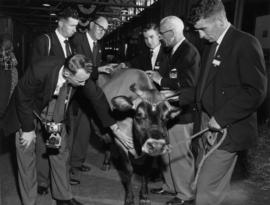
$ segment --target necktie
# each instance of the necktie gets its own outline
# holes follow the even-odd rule
[[[71,92],[71,87],[66,84],[68,83],[64,83],[64,84],[60,89],[59,94],[56,100],[53,115],[53,121],[58,123],[64,120],[65,112],[67,108]]]
[[[66,57],[69,57],[71,54],[70,45],[68,40],[65,40],[64,43],[65,43]]]
[[[210,48],[207,60],[205,64],[205,72],[204,72],[202,81],[201,86],[201,91],[203,91],[205,84],[207,80],[208,76],[212,61],[213,61],[215,55],[216,49],[218,45],[218,43],[217,42],[213,42]],[[201,93],[202,95],[202,92]]]
[[[153,50],[151,49],[150,48],[149,57],[151,64],[151,68],[153,69],[154,68],[153,55]]]
[[[93,43],[93,51],[92,49],[93,53],[94,65],[96,62],[97,54],[98,52],[97,43],[95,40]]]

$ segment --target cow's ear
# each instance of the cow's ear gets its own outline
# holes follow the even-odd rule
[[[120,111],[127,111],[131,109],[133,109],[133,104],[130,98],[129,98],[125,96],[117,96],[113,98],[112,97],[111,101],[114,108],[115,109],[119,110]]]
[[[172,119],[176,117],[180,114],[182,110],[179,108],[171,107],[173,108],[169,110],[168,115],[167,114],[168,119]]]

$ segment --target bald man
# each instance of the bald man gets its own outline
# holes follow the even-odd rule
[[[193,132],[193,125],[195,114],[195,89],[198,81],[200,68],[200,56],[198,50],[183,36],[184,25],[181,19],[175,16],[167,16],[160,21],[160,34],[165,46],[171,48],[169,63],[165,77],[162,77],[157,71],[147,71],[151,79],[160,85],[162,89],[167,89],[181,92],[179,100],[176,104],[176,106],[180,106],[183,110],[180,116],[172,122],[169,128],[169,140],[170,144],[175,145],[169,154],[162,157],[165,164],[165,170],[162,172],[165,180],[162,188],[150,190],[152,193],[159,194],[175,194],[175,197],[165,203],[169,205],[188,204],[194,199],[194,190],[192,190],[191,185],[194,179],[194,159],[190,147],[190,137]]]

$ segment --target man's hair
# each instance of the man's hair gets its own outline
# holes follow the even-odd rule
[[[167,16],[162,19],[161,18],[160,25],[166,25],[170,27],[170,29],[174,30],[175,34],[179,37],[179,35],[183,36],[184,25],[183,20],[176,16]]]
[[[199,0],[191,9],[191,11],[189,17],[189,22],[193,24],[197,24],[195,23],[202,18],[207,18],[213,16],[217,14],[222,14],[226,16],[226,14],[224,6],[222,2],[222,0]]]
[[[94,17],[90,19],[90,22],[96,22],[97,20],[101,18],[106,20],[107,21],[108,21],[106,17],[99,15],[95,15]]]
[[[58,20],[71,18],[78,19],[79,19],[79,17],[78,12],[74,9],[70,7],[68,7],[66,8],[60,12],[59,12],[57,16],[58,18]]]
[[[92,60],[81,54],[74,54],[76,55],[72,55],[66,59],[65,64],[65,66],[72,74],[76,74],[77,70],[80,69],[84,69],[87,73],[91,72],[92,68]]]
[[[159,26],[155,23],[150,23],[146,24],[143,28],[143,32],[146,32],[153,29],[154,30],[158,32],[159,32]]]

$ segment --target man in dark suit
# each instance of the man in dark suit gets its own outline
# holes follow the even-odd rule
[[[262,49],[257,39],[249,34],[238,30],[228,22],[225,9],[221,0],[200,0],[193,8],[190,18],[195,28],[199,33],[200,37],[206,39],[211,43],[210,48],[203,53],[202,62],[202,74],[199,82],[196,96],[197,105],[201,115],[201,128],[208,127],[212,132],[227,128],[227,136],[223,142],[205,161],[201,168],[198,179],[195,201],[196,205],[220,205],[228,192],[231,178],[237,158],[237,152],[241,150],[245,150],[253,145],[258,135],[257,130],[257,125],[256,110],[263,101],[266,94],[266,85],[267,83],[264,59]]]
[[[21,125],[20,130],[16,135],[16,143],[18,167],[19,172],[18,177],[22,200],[24,205],[35,205],[37,196],[37,184],[35,160],[35,143],[37,139],[35,128],[38,126],[42,127],[43,134],[52,137],[52,135],[57,136],[61,138],[61,143],[58,149],[54,148],[54,152],[49,155],[51,176],[52,196],[57,201],[57,205],[79,205],[80,203],[73,199],[71,189],[69,182],[68,160],[69,156],[69,148],[68,143],[69,139],[68,130],[68,121],[66,114],[69,102],[74,92],[75,88],[83,86],[83,92],[86,98],[90,101],[96,112],[104,127],[111,127],[114,133],[118,136],[119,130],[113,118],[109,115],[110,109],[105,96],[102,91],[92,80],[88,79],[90,75],[92,67],[91,61],[82,55],[77,54],[66,60],[65,64],[57,57],[46,57],[32,64],[27,70],[25,74],[19,82],[16,92],[16,103],[18,114],[18,118],[14,115],[14,120],[18,119]],[[53,127],[48,126],[50,122],[61,123],[57,127],[57,131],[50,131]]]
[[[86,172],[90,171],[90,167],[84,164],[87,155],[87,151],[89,144],[89,138],[91,134],[91,118],[93,118],[95,111],[89,108],[87,100],[83,96],[80,92],[78,92],[72,103],[73,110],[74,132],[73,131],[74,139],[71,154],[70,160],[72,179],[78,180],[78,171]],[[109,72],[112,66],[108,65],[102,65],[102,52],[101,47],[98,41],[102,39],[106,32],[108,28],[108,22],[105,17],[99,16],[94,19],[89,23],[89,27],[85,33],[81,33],[77,32],[72,39],[72,44],[74,48],[76,53],[79,53],[91,58],[94,66],[91,77],[95,82],[98,78],[98,72]]]
[[[37,38],[34,42],[32,50],[31,61],[34,62],[45,56],[54,56],[60,59],[64,59],[71,55],[72,49],[69,43],[69,39],[76,31],[76,26],[78,25],[79,19],[77,11],[70,8],[66,8],[58,14],[58,25],[54,32],[47,34],[43,34]],[[43,195],[48,193],[48,188],[50,183],[49,176],[49,163],[47,155],[47,150],[43,138],[37,138],[38,140],[36,144],[37,160],[37,165],[38,187],[38,193]],[[79,183],[75,179],[74,183]]]
[[[178,106],[182,108],[182,114],[174,120],[169,127],[169,143],[176,147],[169,154],[162,157],[166,166],[163,174],[165,181],[161,189],[153,189],[151,193],[161,194],[174,193],[176,196],[166,203],[171,205],[186,204],[194,198],[194,190],[190,187],[194,179],[194,161],[190,146],[190,137],[193,132],[193,125],[195,113],[194,111],[195,103],[195,90],[199,78],[200,68],[200,56],[198,51],[185,37],[183,33],[184,25],[181,19],[175,16],[168,16],[161,20],[160,25],[160,30],[161,38],[166,46],[171,48],[169,63],[163,76],[155,71],[147,71],[151,79],[159,85],[165,90],[179,91],[181,93]]]
[[[145,71],[150,70],[154,70],[160,73],[162,76],[165,75],[166,70],[168,66],[169,61],[168,60],[168,54],[166,51],[165,47],[161,44],[160,39],[159,29],[158,25],[157,25],[153,23],[148,23],[143,29],[143,35],[145,44],[147,48],[143,50],[143,52],[126,63],[128,67],[140,69]]]
[[[72,48],[70,47],[69,38],[75,34],[76,30],[76,25],[77,27],[79,21],[79,17],[77,11],[73,9],[69,8],[66,8],[58,14],[58,25],[54,32],[48,34],[44,34],[40,35],[37,39],[36,38],[33,44],[31,56],[31,61],[34,61],[44,56],[55,56],[64,59],[68,57],[72,52]]]

